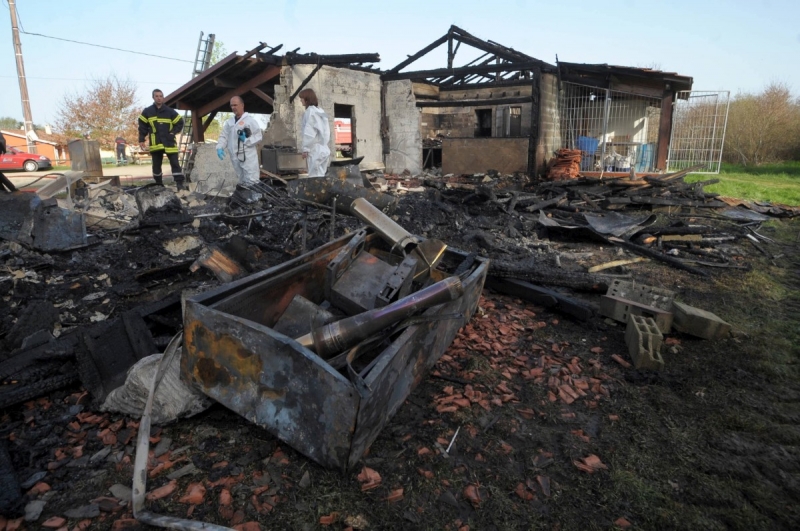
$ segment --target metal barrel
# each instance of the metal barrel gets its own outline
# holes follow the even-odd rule
[[[352,214],[371,227],[385,240],[402,249],[406,252],[410,252],[419,243],[419,239],[415,237],[385,214],[379,209],[363,198],[357,198],[350,204],[350,210]]]
[[[465,291],[459,277],[449,277],[428,287],[411,294],[387,306],[367,311],[321,327],[297,339],[299,343],[316,352],[319,356],[324,358],[343,351],[355,345],[379,331],[416,313],[436,305],[454,300],[462,296]]]

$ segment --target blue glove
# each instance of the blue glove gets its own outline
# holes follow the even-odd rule
[[[246,136],[243,130],[238,135],[239,140],[243,143],[245,142],[247,137]]]
[[[223,160],[225,155],[225,150],[222,148],[218,148],[217,151],[218,158],[221,160]]]

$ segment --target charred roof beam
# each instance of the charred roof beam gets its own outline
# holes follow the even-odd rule
[[[519,71],[530,70],[542,67],[542,62],[537,60],[533,62],[508,64],[510,63],[456,68],[448,69],[449,68],[400,73],[394,73],[388,72],[382,75],[382,80],[386,81],[408,79],[423,79],[439,77],[446,77],[458,75],[481,74],[488,74],[498,72]]]
[[[288,52],[283,57],[277,56],[273,58],[264,58],[265,62],[272,64],[295,65],[305,64],[322,65],[344,65],[362,63],[374,63],[380,61],[380,55],[376,53],[352,54],[328,55],[322,55],[314,53],[304,54],[299,54],[292,52]]]
[[[483,106],[506,105],[521,103],[530,103],[532,100],[531,96],[526,96],[509,97],[499,98],[469,99],[438,100],[434,101],[417,101],[416,106],[422,108],[430,107],[434,108],[441,107],[472,107]]]
[[[462,29],[455,26],[451,26],[451,30],[455,31],[460,41],[487,52],[492,53],[498,56],[513,62],[529,62],[538,60],[528,55],[502,45],[489,41],[485,41],[474,36]]]
[[[231,90],[200,107],[197,111],[198,116],[204,116],[209,113],[228,103],[231,98],[235,96],[240,96],[276,77],[280,74],[280,68],[273,65],[268,67],[263,71],[238,87]]]
[[[264,59],[269,56],[273,56],[276,51],[280,50],[283,46],[283,44],[279,44],[281,45],[276,46],[265,52],[260,52],[256,54],[256,57],[260,59]]]
[[[449,37],[449,33],[448,33],[414,54],[407,57],[408,58],[397,65],[393,68],[387,71],[387,73],[397,73],[403,68],[407,66],[436,48],[447,41]]]

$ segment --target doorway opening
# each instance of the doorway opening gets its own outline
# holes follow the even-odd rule
[[[476,124],[475,137],[492,137],[492,109],[478,109],[475,111],[476,115]]]
[[[334,137],[336,154],[336,158],[343,159],[356,157],[356,133],[354,113],[354,109],[353,105],[334,104]]]

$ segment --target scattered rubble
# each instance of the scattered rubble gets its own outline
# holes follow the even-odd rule
[[[623,333],[613,325],[639,314],[662,334],[688,333],[711,340],[729,336],[731,326],[715,315],[674,300],[680,295],[635,282],[635,268],[677,267],[707,276],[748,268],[749,253],[772,254],[769,239],[757,230],[764,216],[796,217],[797,208],[729,203],[702,190],[703,183],[685,184],[682,174],[610,179],[590,177],[535,183],[520,175],[437,176],[373,175],[374,190],[333,182],[334,193],[297,192],[301,179],[286,184],[270,177],[262,182],[271,192],[251,205],[231,204],[227,198],[190,190],[176,194],[160,187],[122,188],[111,183],[81,187],[79,178],[68,184],[87,191],[43,199],[61,220],[39,232],[20,232],[24,220],[33,220],[30,193],[5,195],[21,208],[2,209],[0,254],[3,315],[0,319],[0,404],[5,410],[0,451],[0,470],[8,479],[2,511],[48,526],[89,520],[106,524],[130,520],[133,510],[125,476],[130,474],[139,422],[132,409],[110,408],[134,417],[101,410],[99,405],[120,393],[128,371],[164,349],[185,324],[183,305],[188,309],[187,323],[213,308],[230,312],[232,322],[243,319],[267,322],[253,313],[275,310],[273,322],[281,315],[274,307],[233,300],[287,271],[306,250],[346,244],[361,232],[362,221],[346,213],[356,196],[375,199],[416,243],[437,240],[448,247],[443,262],[428,269],[456,276],[486,263],[487,287],[512,296],[475,293],[475,317],[426,358],[403,385],[409,392],[429,370],[436,393],[389,396],[398,388],[368,379],[370,358],[337,360],[337,350],[319,374],[302,376],[315,386],[326,373],[363,402],[371,389],[391,411],[377,410],[356,424],[356,451],[329,461],[337,467],[361,469],[360,488],[387,503],[407,503],[413,490],[382,469],[386,462],[369,448],[384,426],[400,440],[403,424],[388,421],[396,411],[423,406],[436,415],[424,429],[439,431],[432,439],[408,438],[421,481],[432,481],[439,461],[466,455],[480,464],[491,454],[510,456],[515,446],[499,438],[475,447],[478,433],[490,433],[498,423],[521,430],[525,422],[555,418],[566,423],[606,409],[631,364],[624,358]],[[158,446],[165,428],[152,427],[145,438],[157,448],[146,464],[152,487],[145,500],[164,513],[167,500],[180,505],[179,516],[241,526],[285,504],[293,484],[314,484],[317,468],[295,478],[280,475],[298,456],[273,439],[262,447],[244,446],[234,456],[220,450],[216,438],[243,425],[228,417],[210,431]],[[618,334],[616,348],[553,335],[558,319],[541,317],[545,307],[590,325],[597,314],[611,318],[606,334]],[[509,491],[526,504],[558,494],[562,479],[544,474],[554,455],[544,447],[532,462],[532,474]],[[615,463],[610,456],[590,453],[595,431],[585,426],[570,433],[585,451],[564,461],[587,474],[602,475]],[[472,482],[440,487],[440,496],[450,506],[482,510],[498,494]],[[182,369],[212,397],[241,413],[249,407],[234,394],[219,394],[219,367],[208,373],[196,358]],[[66,508],[64,484],[97,476],[101,485],[106,467],[120,474],[93,498]],[[346,315],[320,312],[320,299],[297,292],[315,305],[312,322],[325,325]],[[395,301],[408,294],[410,265],[391,289]],[[26,235],[51,233],[65,223],[67,243]],[[358,517],[328,512],[314,520],[327,525]],[[307,350],[279,331],[270,337],[299,352]],[[301,339],[297,320],[284,324],[292,339]],[[705,325],[697,330],[687,314],[704,316]],[[308,426],[303,406],[293,428]],[[247,418],[264,425],[270,416],[259,412]],[[667,352],[649,343],[653,360]],[[392,251],[377,244],[374,257]],[[617,413],[605,415],[609,423],[621,421]],[[206,332],[215,333],[217,324],[205,322]],[[80,227],[68,220],[76,215],[85,221]],[[664,348],[679,348],[667,336]],[[633,355],[636,370],[647,368]],[[141,397],[122,400],[141,405]],[[247,467],[265,462],[263,471]],[[407,326],[432,327],[419,321]],[[309,430],[311,440],[322,431]]]

